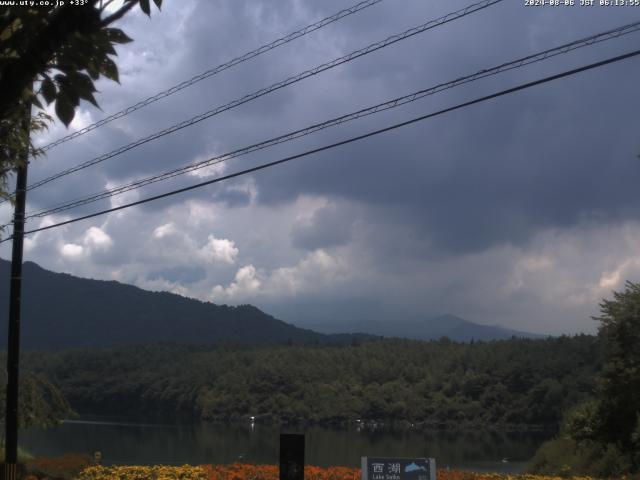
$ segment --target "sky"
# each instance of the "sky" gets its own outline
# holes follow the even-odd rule
[[[48,269],[89,278],[115,280],[155,291],[163,290],[219,304],[253,304],[284,320],[304,326],[321,314],[329,322],[347,322],[355,317],[389,321],[416,320],[450,312],[471,321],[550,335],[596,332],[600,301],[640,277],[640,138],[638,134],[640,60],[635,58],[515,93],[278,166],[140,206],[27,236],[24,257]],[[640,7],[526,6],[524,0],[505,0],[483,10],[432,29],[252,101],[29,192],[27,211],[34,211],[195,162],[640,19]],[[97,84],[100,109],[83,102],[68,130],[58,121],[35,139],[41,146],[355,3],[348,1],[278,0],[167,0],[149,18],[137,9],[117,23],[135,42],[117,47],[120,84],[103,79]],[[53,149],[30,164],[29,178],[32,183],[326,62],[469,5],[473,0],[384,0],[375,5],[203,81]],[[29,230],[234,172],[345,139],[530,81],[637,49],[640,32],[442,92],[419,101],[80,208],[28,222]],[[7,204],[0,205],[0,220],[9,221],[11,213]],[[10,258],[9,243],[0,245],[0,257]]]

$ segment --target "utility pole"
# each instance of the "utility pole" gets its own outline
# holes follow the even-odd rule
[[[7,367],[7,374],[5,436],[5,453],[4,480],[17,480],[17,466],[18,408],[19,365],[20,345],[21,294],[22,278],[23,245],[29,148],[29,143],[31,112],[31,105],[29,101],[25,107],[25,114],[22,127],[26,133],[26,141],[23,148],[19,153],[20,157],[17,172],[13,228],[9,312]]]

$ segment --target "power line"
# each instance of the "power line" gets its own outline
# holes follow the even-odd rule
[[[458,19],[486,8],[504,0],[484,0],[420,25],[372,44],[326,63],[320,65],[250,94],[196,116],[107,153],[29,185],[28,190],[36,188],[59,178],[102,162],[139,146],[200,122],[213,116],[251,101],[292,84],[363,56],[436,27]]]
[[[383,111],[401,106],[454,87],[538,62],[587,46],[613,39],[640,30],[640,21],[638,21],[559,46],[487,69],[484,69],[472,74],[400,97],[316,124],[277,137],[204,160],[200,162],[165,172],[97,193],[67,201],[56,206],[27,214],[27,219],[42,217],[64,211],[115,196],[141,187],[224,162],[228,160],[311,134],[318,131]]]
[[[24,232],[25,235],[42,231],[66,225],[73,223],[157,200],[251,173],[324,151],[365,139],[453,111],[464,108],[493,99],[576,74],[640,55],[640,49],[631,52],[567,71],[513,87],[490,95],[485,96],[444,109],[354,137],[300,153],[237,172],[189,186],[112,208]],[[6,242],[13,237],[1,240],[0,243]]]
[[[378,3],[383,0],[365,0],[319,21],[275,40],[268,44],[263,45],[251,51],[199,74],[170,88],[141,101],[79,130],[56,140],[42,147],[43,152],[49,150],[59,145],[125,116],[159,100],[191,86],[203,80],[274,49],[284,45],[292,41]]]

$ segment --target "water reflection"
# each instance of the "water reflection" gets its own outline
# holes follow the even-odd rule
[[[415,429],[370,428],[366,427],[336,428],[311,427],[302,429],[282,428],[251,422],[244,425],[210,424],[175,424],[125,421],[101,417],[84,417],[45,431],[31,429],[20,434],[20,445],[35,455],[53,456],[69,452],[77,452],[92,455],[94,451],[101,451],[104,464],[180,464],[227,463],[237,461],[256,463],[277,463],[279,433],[306,433],[306,463],[321,466],[340,465],[358,467],[361,456],[402,456],[435,457],[439,467],[459,468],[482,471],[519,472],[538,447],[549,435],[539,434],[512,434],[478,431],[470,432],[426,431]]]

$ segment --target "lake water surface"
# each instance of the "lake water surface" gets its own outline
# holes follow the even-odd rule
[[[311,427],[298,429],[257,424],[253,425],[144,423],[115,420],[111,417],[82,417],[48,430],[31,429],[20,433],[19,442],[22,448],[38,456],[55,456],[70,452],[87,453],[102,452],[103,464],[193,464],[242,462],[278,464],[279,433],[304,433],[306,437],[306,463],[310,465],[327,466],[337,465],[359,467],[361,456],[435,457],[438,467],[445,468],[516,473],[522,471],[539,446],[550,435],[493,433],[480,431],[470,432],[425,431],[421,429],[363,428],[337,428]]]

